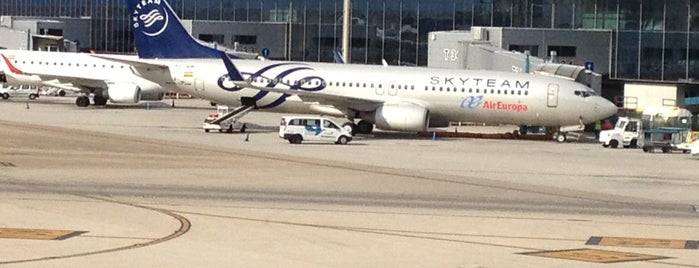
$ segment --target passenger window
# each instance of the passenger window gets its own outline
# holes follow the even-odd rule
[[[319,120],[315,119],[311,119],[313,120],[306,120],[306,126],[319,126],[320,124]]]
[[[331,122],[327,120],[324,120],[324,128],[341,129],[338,126]]]

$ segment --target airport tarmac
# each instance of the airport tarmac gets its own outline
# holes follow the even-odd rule
[[[0,265],[15,267],[144,267],[529,267],[633,267],[699,267],[699,194],[698,159],[682,154],[645,154],[641,150],[607,149],[592,143],[558,143],[546,141],[426,138],[407,133],[378,133],[371,137],[359,136],[347,146],[327,144],[291,145],[276,135],[281,114],[257,112],[247,114],[248,133],[204,133],[200,125],[212,109],[202,100],[177,100],[173,109],[169,100],[146,105],[76,108],[72,98],[44,97],[36,101],[0,101],[0,245]]]

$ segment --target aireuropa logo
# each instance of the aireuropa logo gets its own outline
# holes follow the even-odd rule
[[[169,20],[169,16],[165,9],[166,7],[161,0],[141,0],[136,6],[132,15],[133,25],[134,29],[140,29],[145,35],[153,37],[160,35],[166,30]]]

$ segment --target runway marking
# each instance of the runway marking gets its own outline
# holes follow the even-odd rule
[[[599,263],[613,263],[637,261],[646,261],[664,259],[669,257],[644,254],[614,251],[591,249],[572,249],[570,250],[544,251],[524,253],[520,254],[542,257],[554,258]]]
[[[669,249],[699,249],[699,241],[682,240],[660,239],[634,238],[616,237],[591,237],[586,243],[586,245],[613,246],[626,247],[658,248]]]
[[[60,230],[34,229],[12,228],[0,228],[0,238],[7,239],[20,239],[43,240],[63,240],[77,236],[88,232],[84,231]]]
[[[106,202],[119,204],[157,212],[171,217],[180,223],[180,226],[169,235],[145,242],[133,244],[115,248],[111,248],[72,254],[41,257],[29,259],[11,260],[0,260],[0,265],[25,263],[61,259],[75,258],[108,253],[112,253],[127,250],[141,248],[158,244],[180,237],[189,231],[191,227],[191,223],[187,218],[172,212],[168,210],[131,203],[124,201],[115,200],[103,197],[84,195],[75,195],[91,199],[98,200]]]
[[[17,166],[13,163],[9,162],[0,162],[0,167],[15,167]]]

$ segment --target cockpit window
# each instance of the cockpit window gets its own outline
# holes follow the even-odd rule
[[[596,93],[594,91],[584,90],[586,91],[579,90],[575,90],[574,93],[577,96],[581,96],[579,97],[586,98],[592,96],[596,96]]]

